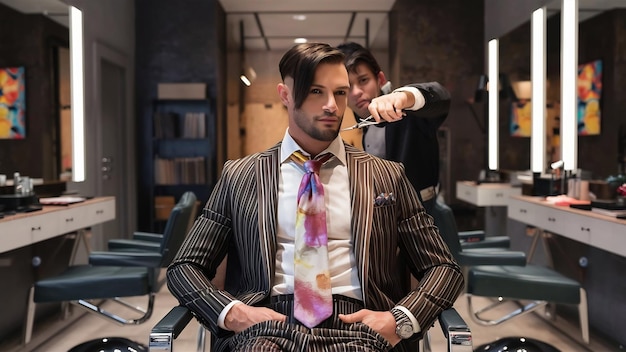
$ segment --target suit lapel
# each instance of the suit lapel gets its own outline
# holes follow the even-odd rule
[[[368,273],[369,259],[369,245],[372,226],[374,198],[372,171],[371,156],[360,151],[350,146],[346,145],[346,156],[351,198],[351,224],[354,247],[354,253],[360,279],[363,297],[363,301],[367,302],[367,296],[369,282],[365,279],[369,277]]]
[[[262,263],[268,280],[263,286],[268,295],[274,279],[275,267],[277,216],[278,188],[280,143],[262,153],[256,161],[255,170],[257,184],[258,214],[259,242],[259,247],[262,251]]]

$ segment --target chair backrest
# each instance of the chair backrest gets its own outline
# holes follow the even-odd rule
[[[462,251],[455,219],[452,209],[447,205],[441,202],[437,201],[434,206],[433,215],[435,221],[438,225],[440,234],[448,246],[452,254],[456,260],[459,260],[459,255]]]
[[[161,243],[161,250],[162,256],[161,263],[161,267],[167,267],[173,259],[180,248],[186,236],[189,229],[189,225],[196,213],[196,195],[192,192],[185,192],[172,210],[165,226]]]

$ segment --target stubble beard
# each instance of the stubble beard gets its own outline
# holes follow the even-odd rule
[[[294,112],[296,115],[295,122],[298,127],[308,135],[313,138],[317,140],[329,142],[334,140],[338,135],[341,124],[342,118],[339,119],[339,126],[335,129],[322,129],[315,127],[314,122],[320,117],[318,116],[313,117],[313,121],[309,123],[305,115],[299,110],[295,110]]]

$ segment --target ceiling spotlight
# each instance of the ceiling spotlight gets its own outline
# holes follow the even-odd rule
[[[303,43],[307,43],[307,39],[305,38],[296,38],[295,40],[294,38],[294,43],[299,44]]]
[[[292,18],[297,21],[303,21],[307,19],[306,15],[299,14],[297,15],[293,15]]]
[[[257,76],[255,70],[250,66],[246,64],[244,66],[242,74],[240,76],[241,81],[247,86],[249,86],[255,81]]]

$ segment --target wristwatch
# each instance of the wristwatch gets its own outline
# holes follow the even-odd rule
[[[414,328],[410,318],[405,313],[398,309],[394,308],[391,311],[396,321],[396,335],[402,339],[408,339],[413,336],[414,332]]]

